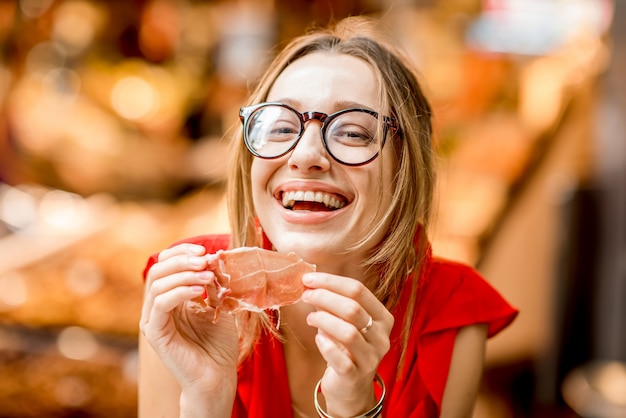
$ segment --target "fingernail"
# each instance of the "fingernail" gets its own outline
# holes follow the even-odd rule
[[[203,281],[208,282],[212,281],[214,277],[214,273],[204,270],[206,271],[201,271],[196,273],[196,277],[200,280]]]
[[[319,332],[315,335],[315,339],[317,344],[320,348],[328,344],[329,341],[327,337],[323,334]]]
[[[195,255],[200,255],[204,254],[205,250],[205,248],[201,246],[197,245],[189,245],[188,248],[188,252]]]
[[[303,284],[308,285],[312,284],[313,283],[315,278],[314,273],[306,273],[302,276],[302,280]]]
[[[306,321],[307,325],[311,325],[312,323],[311,316],[314,315],[314,312],[310,313],[306,316]]]
[[[193,285],[190,287],[191,292],[195,294],[201,294],[203,293],[205,289],[203,286]]]
[[[304,292],[302,294],[301,299],[305,302],[311,301],[310,300],[310,298],[311,290],[304,290]]]

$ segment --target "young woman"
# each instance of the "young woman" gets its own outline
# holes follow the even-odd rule
[[[363,18],[350,18],[329,29],[295,38],[276,58],[241,111],[242,128],[234,139],[234,163],[229,185],[229,202],[232,236],[199,236],[177,244],[152,257],[145,270],[146,288],[141,323],[140,416],[229,417],[471,417],[481,377],[486,339],[510,324],[517,312],[470,267],[432,257],[426,234],[430,217],[434,181],[430,107],[409,64],[376,32],[374,23]],[[197,314],[188,302],[204,293],[204,286],[214,278],[204,255],[239,246],[259,246],[281,252],[294,252],[318,269],[302,277],[306,290],[298,303],[280,308],[280,313],[221,315],[215,324],[211,314]],[[271,333],[266,327],[280,316],[280,328]]]

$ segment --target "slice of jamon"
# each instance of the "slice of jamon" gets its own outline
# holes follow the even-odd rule
[[[315,266],[306,262],[294,253],[281,253],[254,247],[243,247],[231,250],[221,250],[214,254],[208,256],[208,269],[214,272],[217,278],[213,285],[207,286],[207,302],[209,306],[216,308],[214,320],[217,320],[220,311],[235,313],[245,310],[260,312],[269,309],[276,309],[282,306],[295,303],[299,300],[304,290],[301,278],[303,274],[315,271]]]

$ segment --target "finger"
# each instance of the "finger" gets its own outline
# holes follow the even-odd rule
[[[305,286],[312,289],[324,289],[356,301],[363,306],[374,305],[381,305],[375,295],[360,281],[353,278],[324,273],[316,272],[314,273],[307,273],[303,275],[302,281]]]
[[[341,318],[325,311],[316,311],[308,314],[306,320],[308,325],[318,328],[319,331],[351,351],[360,351],[367,350],[368,343],[365,341],[364,337],[352,323],[348,322]]]
[[[160,294],[168,292],[180,286],[188,286],[197,285],[204,286],[213,283],[215,280],[215,275],[213,272],[206,270],[197,272],[191,271],[185,271],[173,274],[160,279],[153,282],[147,290],[147,296],[151,295],[155,297]]]
[[[384,355],[388,350],[390,345],[388,336],[383,330],[379,329],[372,331],[371,335],[364,335],[354,324],[347,322],[342,319],[324,311],[316,311],[308,314],[306,320],[308,325],[318,328],[319,331],[337,343],[346,350],[351,353],[358,353],[350,356],[356,364],[369,364],[370,361],[377,363]]]
[[[206,254],[206,249],[201,245],[186,243],[184,243],[165,249],[159,253],[158,258],[159,262],[169,258],[173,256],[185,254],[199,256]]]
[[[302,280],[306,287],[313,288],[324,288],[345,296],[353,298],[369,297],[370,295],[375,298],[363,283],[356,279],[349,277],[341,276],[320,272],[313,272],[311,273],[306,273],[302,276]]]
[[[334,370],[337,375],[341,376],[345,384],[345,379],[356,381],[365,376],[374,374],[380,362],[380,358],[375,351],[366,347],[362,347],[352,350],[347,348],[337,341],[330,335],[324,332],[319,332],[315,338],[316,344],[320,353],[330,368]]]
[[[394,321],[393,315],[388,310],[368,288],[356,279],[317,272],[303,275],[303,283],[309,288],[303,295],[304,302],[309,298],[309,303],[319,308],[333,312],[344,305],[344,314],[339,315],[349,319],[359,330],[366,327],[370,318],[382,327],[385,333],[390,334]],[[355,308],[344,304],[347,299],[357,302],[364,309],[359,313]],[[343,301],[335,296],[330,299],[330,293],[324,293],[323,290],[347,297]]]
[[[355,364],[362,368],[369,370],[375,368],[390,348],[390,343],[389,334],[384,328],[374,324],[371,331],[365,335],[351,323],[346,322],[339,318],[325,311],[316,311],[308,314],[306,320],[309,325],[318,328],[319,332],[324,334],[346,352],[351,353],[350,357]]]
[[[349,352],[343,347],[323,332],[319,332],[315,337],[316,344],[320,353],[329,366],[339,375],[352,375],[357,368],[357,365]]]
[[[206,269],[207,265],[207,261],[205,257],[186,254],[177,254],[156,263],[152,266],[148,272],[146,280],[146,284],[149,285],[158,279],[184,271],[201,271]]]
[[[142,310],[143,321],[148,321],[155,302],[156,298],[163,294],[170,292],[175,289],[181,287],[200,286],[204,290],[206,285],[212,283],[215,279],[214,274],[209,271],[193,272],[189,271],[185,271],[156,280],[152,283],[146,286],[146,288]]]
[[[357,329],[362,329],[366,327],[372,317],[362,305],[356,300],[322,288],[316,289],[306,289],[302,296],[303,301],[314,306],[319,310],[327,311],[349,323],[353,327]]]
[[[141,330],[149,339],[153,338],[152,333],[161,334],[161,330],[163,330],[171,319],[170,312],[185,302],[201,295],[204,291],[204,287],[195,285],[196,286],[180,286],[166,293],[162,293],[155,297],[151,307],[146,317],[142,317]]]

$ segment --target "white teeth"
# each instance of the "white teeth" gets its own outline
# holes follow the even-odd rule
[[[341,200],[334,197],[330,194],[318,191],[317,192],[309,191],[290,191],[283,193],[282,202],[283,206],[287,208],[292,208],[296,201],[305,201],[322,203],[326,206],[332,208],[339,209],[345,206],[345,203]]]

